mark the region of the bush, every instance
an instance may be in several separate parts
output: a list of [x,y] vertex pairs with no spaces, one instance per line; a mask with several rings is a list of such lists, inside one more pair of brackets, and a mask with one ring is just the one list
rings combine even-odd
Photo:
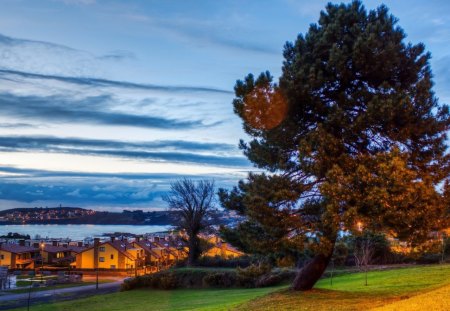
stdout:
[[166,290],[169,290],[177,288],[179,284],[178,281],[177,277],[173,274],[172,273],[168,273],[160,276],[158,280],[159,281],[158,288]]
[[[208,256],[204,256],[198,260],[196,265],[199,267],[226,268],[248,267],[255,259],[250,256],[244,256],[233,258],[223,258],[219,256],[212,257]],[[186,267],[186,260],[177,262],[176,267]]]
[[256,281],[255,284],[256,287],[268,287],[277,285],[281,283],[283,279],[282,279],[280,274],[268,274],[260,276]]
[[278,269],[271,273],[271,266],[264,264],[251,266],[246,268],[239,268],[235,270],[203,268],[186,268],[161,271],[157,273],[134,278],[126,279],[122,285],[120,290],[125,291],[140,288],[148,288],[168,290],[178,288],[219,288],[242,287],[263,287],[277,285],[283,281],[292,280],[296,273],[291,270],[284,270]]
[[442,255],[440,254],[433,254],[427,253],[429,254],[424,254],[420,257],[417,259],[417,263],[422,264],[435,264],[440,262],[442,258]]
[[223,272],[219,272],[217,273],[213,273],[206,275],[203,279],[203,283],[204,287],[209,287],[228,288],[236,285],[236,275],[235,273]]
[[265,263],[261,263],[257,265],[253,264],[246,268],[242,268],[238,267],[237,270],[237,276],[238,284],[244,287],[256,287],[258,278],[259,278],[264,275],[269,274],[271,270],[271,266]]

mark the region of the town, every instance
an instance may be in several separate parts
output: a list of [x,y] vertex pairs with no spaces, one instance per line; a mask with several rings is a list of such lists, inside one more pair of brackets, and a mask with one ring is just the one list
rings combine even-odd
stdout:
[[[49,239],[43,240],[27,239],[6,239],[0,240],[0,266],[6,267],[11,271],[36,271],[36,274],[41,274],[45,271],[54,273],[58,271],[77,272],[91,274],[98,271],[106,272],[110,275],[140,275],[159,271],[171,267],[177,262],[186,258],[188,250],[185,240],[182,235],[173,233],[155,233],[136,237],[122,236],[118,237],[114,236],[101,238],[86,239],[82,241],[72,241],[65,239]],[[238,257],[244,254],[225,242],[215,235],[203,237],[210,244],[203,256],[214,257],[218,256],[225,259]]]

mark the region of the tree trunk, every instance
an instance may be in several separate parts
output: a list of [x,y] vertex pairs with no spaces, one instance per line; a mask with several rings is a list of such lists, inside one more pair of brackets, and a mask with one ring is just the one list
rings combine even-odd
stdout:
[[188,244],[189,250],[187,264],[187,266],[191,267],[196,265],[198,257],[199,257],[199,242],[198,237],[194,236],[190,237],[189,238]]
[[297,273],[292,286],[292,289],[299,291],[304,291],[311,290],[315,284],[320,278],[323,274],[329,263],[333,254],[334,247],[326,254],[321,254],[317,255]]

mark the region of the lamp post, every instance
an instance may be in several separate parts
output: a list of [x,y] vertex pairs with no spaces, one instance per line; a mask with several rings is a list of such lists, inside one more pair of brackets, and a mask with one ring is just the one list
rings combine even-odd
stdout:
[[44,242],[41,242],[40,246],[41,252],[41,272],[40,270],[41,274],[41,284],[43,284],[43,273],[44,255],[43,257],[44,253],[44,250],[45,246]]

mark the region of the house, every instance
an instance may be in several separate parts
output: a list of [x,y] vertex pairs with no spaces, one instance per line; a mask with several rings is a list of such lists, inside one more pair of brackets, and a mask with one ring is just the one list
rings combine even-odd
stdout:
[[43,259],[44,263],[48,265],[52,265],[67,266],[74,262],[78,253],[82,252],[85,248],[79,245],[76,246],[67,244],[60,245],[55,241],[53,241],[52,244],[44,244],[43,248],[40,249]]
[[182,258],[178,252],[177,248],[172,245],[167,241],[157,239],[159,240],[154,241],[153,244],[153,249],[156,253],[160,255],[163,261],[163,265],[164,267],[168,267],[174,264],[174,263]]
[[76,261],[74,266],[78,269],[119,269],[123,270],[128,269],[136,269],[144,266],[145,260],[145,253],[143,249],[137,245],[134,245],[125,240],[116,240],[113,238],[109,241],[100,243],[99,239],[95,238],[94,241],[94,245],[81,251],[81,252],[76,255]]
[[23,245],[2,243],[0,246],[0,266],[6,266],[10,269],[33,269],[35,265],[35,259],[40,257],[38,248]]
[[138,237],[133,243],[134,247],[143,249],[144,253],[144,264],[145,266],[150,272],[157,271],[161,270],[164,264],[164,256],[162,256],[161,252],[155,249],[155,245],[151,241],[147,240],[140,240]]
[[213,235],[204,237],[207,241],[208,243],[212,245],[212,247],[202,254],[203,256],[210,257],[214,257],[218,256],[225,259],[239,257],[244,255],[244,253],[231,246],[231,245],[225,242],[217,236],[216,235]]

